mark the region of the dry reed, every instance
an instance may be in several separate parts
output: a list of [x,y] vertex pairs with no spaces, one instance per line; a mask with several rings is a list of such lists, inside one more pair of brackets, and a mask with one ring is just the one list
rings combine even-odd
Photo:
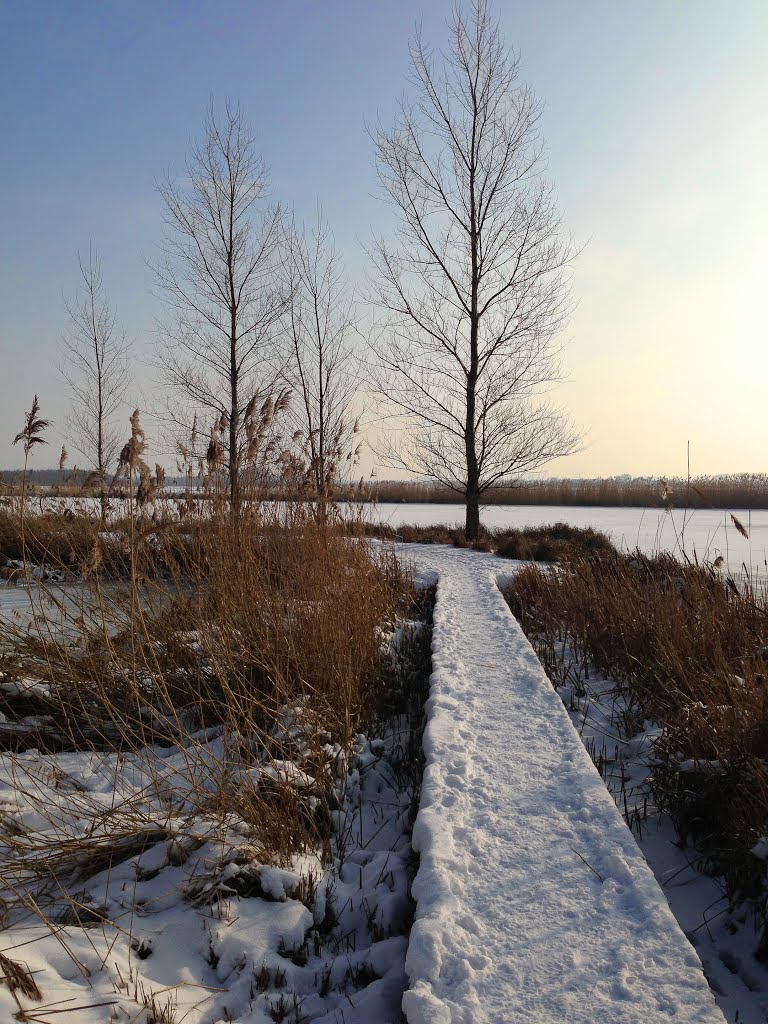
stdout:
[[[320,522],[305,506],[268,510],[257,505],[242,517],[216,516],[194,524],[170,524],[152,534],[152,558],[141,557],[148,538],[137,509],[126,540],[122,582],[105,581],[98,565],[84,575],[76,604],[50,586],[30,621],[0,621],[0,734],[7,771],[17,778],[21,799],[37,807],[41,827],[18,831],[11,821],[0,823],[4,914],[79,924],[102,920],[81,894],[87,879],[161,842],[171,851],[219,839],[222,848],[241,849],[249,861],[286,863],[302,849],[326,850],[337,775],[352,739],[379,715],[388,662],[382,650],[381,632],[413,599],[412,587],[389,555],[373,556],[366,539],[349,537],[326,517]],[[58,805],[46,807],[46,770],[36,782],[25,750],[89,752],[115,774],[116,798],[110,806],[65,784]],[[25,538],[40,536],[39,546],[50,554],[49,526],[59,538],[70,525],[93,544],[91,559],[101,543],[92,523],[37,523],[27,514]],[[122,786],[119,767],[128,757],[142,783],[137,791]],[[173,748],[183,763],[171,773],[157,750]],[[174,791],[173,805],[162,795]]]
[[354,530],[370,536],[407,543],[446,544],[463,548],[471,547],[484,552],[494,551],[503,557],[527,561],[558,562],[579,553],[598,553],[607,555],[615,552],[615,548],[607,535],[590,527],[575,527],[564,523],[520,528],[503,528],[489,529],[481,527],[478,540],[469,544],[462,528],[437,525],[422,525],[406,524],[396,527],[362,521],[354,523]]

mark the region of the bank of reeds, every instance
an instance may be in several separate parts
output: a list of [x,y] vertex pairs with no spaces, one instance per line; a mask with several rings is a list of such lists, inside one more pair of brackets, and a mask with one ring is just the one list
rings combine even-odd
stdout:
[[[28,560],[36,565],[46,565],[52,568],[72,571],[88,557],[98,540],[99,524],[97,518],[81,517],[52,513],[27,515],[24,519],[19,513],[0,508],[0,573],[7,562]],[[2,574],[9,576],[10,572]]]
[[600,553],[607,554],[615,552],[615,548],[607,535],[591,527],[577,527],[562,523],[516,528],[481,528],[478,540],[468,543],[463,528],[438,525],[405,524],[396,527],[363,521],[353,523],[353,531],[374,537],[405,543],[443,544],[489,552],[495,552],[502,557],[526,561],[559,562],[578,554]]
[[[201,515],[198,509],[175,518],[156,514],[132,520],[124,518],[114,520],[104,532],[97,515],[56,513],[26,515],[22,532],[20,515],[0,510],[0,576],[17,583],[24,578],[24,561],[68,580],[96,573],[105,581],[130,578],[133,559],[141,575],[164,575],[166,579],[199,573],[202,565],[189,563],[190,551],[207,560],[206,538],[217,537],[222,517]],[[611,540],[599,530],[560,523],[520,528],[481,529],[479,540],[469,543],[461,527],[407,524],[396,527],[353,517],[335,518],[338,530],[354,537],[371,537],[405,543],[445,544],[463,548],[471,547],[512,559],[557,562],[579,552],[613,552]],[[279,511],[260,501],[254,508],[254,514],[273,534]],[[304,523],[314,523],[313,506],[301,503],[290,505],[289,517],[298,515]]]
[[[163,841],[171,850],[220,838],[227,848],[240,844],[257,863],[286,862],[300,850],[318,850],[328,843],[336,780],[355,736],[380,715],[383,688],[391,683],[390,655],[382,646],[382,630],[408,611],[415,591],[388,554],[372,555],[366,539],[351,537],[300,508],[211,519],[193,530],[178,524],[156,534],[153,560],[142,559],[136,549],[145,542],[137,528],[129,532],[122,580],[105,579],[100,569],[101,540],[79,524],[94,546],[83,556],[87,571],[73,601],[50,586],[28,618],[0,620],[0,741],[6,768],[29,782],[28,750],[42,752],[41,773],[47,773],[45,754],[61,751],[90,752],[119,777],[118,764],[132,763],[142,786],[108,806],[73,791],[72,818],[85,822],[75,835],[58,805],[40,829],[20,835],[0,824],[4,906],[41,915],[68,913],[77,924],[79,892],[85,878]],[[162,751],[173,750],[176,763],[170,782]],[[41,528],[26,516],[25,540]],[[163,803],[170,786],[176,791],[172,808]],[[36,799],[27,790],[19,799]]]
[[190,539],[200,528],[198,516],[186,518],[182,521],[161,515],[116,518],[106,531],[94,510],[83,512],[49,511],[39,514],[28,509],[23,517],[17,512],[0,509],[0,578],[12,583],[23,582],[27,570],[35,576],[38,569],[45,570],[45,575],[71,581],[98,571],[103,579],[128,579],[134,559],[138,571],[155,575],[162,571],[167,559],[175,563],[189,547]]
[[[484,494],[482,503],[490,505],[551,505],[589,507],[617,507],[715,509],[768,509],[768,473],[735,473],[714,475],[700,475],[692,478],[651,476],[645,477],[616,476],[612,477],[525,479],[495,486]],[[334,487],[334,500],[342,502],[422,503],[464,504],[460,493],[430,482],[364,479],[356,483],[339,483]],[[82,474],[83,482],[56,482],[58,470],[29,473],[28,491],[38,499],[48,496],[82,497],[98,493],[86,484],[88,474]],[[298,494],[283,482],[276,479],[264,485],[263,496],[269,500],[290,501],[307,499],[305,494]],[[22,476],[20,472],[0,474],[0,494],[12,498],[20,493]],[[201,486],[191,490],[197,499],[206,500],[210,497]],[[113,495],[125,497],[125,488],[115,487]],[[185,489],[176,484],[176,494]]]
[[656,808],[670,815],[682,842],[690,840],[704,869],[722,878],[731,902],[748,901],[762,919],[763,937],[759,955],[768,957],[768,892],[765,861],[758,841],[768,833],[768,598],[744,580],[734,581],[712,566],[681,563],[670,556],[645,557],[639,554],[573,558],[552,572],[532,566],[520,570],[505,595],[557,685],[577,676],[583,681],[594,670],[615,681],[625,698],[626,710],[620,728],[624,736],[633,736],[648,719],[661,726],[661,737],[656,741],[650,785]]
[[[678,477],[634,477],[525,479],[492,488],[483,495],[483,504],[588,506],[593,507],[768,509],[768,473],[739,473],[718,475],[702,475],[689,479]],[[426,482],[373,480],[353,487],[340,488],[337,497],[341,500],[358,501],[434,503],[463,503],[461,495],[444,487]]]

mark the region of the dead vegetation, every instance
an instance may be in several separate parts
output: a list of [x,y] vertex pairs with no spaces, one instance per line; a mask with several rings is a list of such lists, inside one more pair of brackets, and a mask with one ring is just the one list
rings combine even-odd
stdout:
[[[0,619],[0,740],[4,799],[0,811],[1,930],[8,931],[7,957],[15,957],[12,927],[42,926],[85,979],[91,973],[69,937],[73,929],[107,951],[127,943],[137,962],[153,955],[135,922],[144,915],[141,894],[162,871],[182,902],[205,919],[228,915],[232,899],[297,900],[311,910],[320,905],[317,876],[304,872],[282,891],[262,870],[291,867],[301,855],[320,866],[342,860],[354,816],[340,802],[364,732],[397,715],[404,733],[385,760],[369,751],[367,766],[390,787],[400,778],[405,810],[395,801],[395,814],[415,814],[420,776],[418,741],[424,694],[409,708],[413,681],[406,641],[396,659],[387,639],[398,619],[412,615],[416,592],[390,553],[373,554],[367,539],[344,530],[329,507],[319,517],[311,504],[266,505],[257,492],[232,516],[215,464],[210,467],[206,513],[159,516],[161,480],[148,468],[144,435],[135,413],[119,464],[129,513],[105,531],[97,513],[39,514],[29,500],[7,506],[0,517],[0,551],[28,608]],[[134,1019],[177,1020],[175,991],[163,997],[130,968],[126,976],[119,975],[112,1001],[72,1005],[71,1012],[135,1004]],[[335,921],[330,893],[324,918],[304,941],[303,962],[324,945],[353,965],[332,984],[355,990],[373,979]],[[2,961],[3,979],[25,1020],[50,1012],[33,974],[11,959]],[[390,917],[373,914],[366,927],[372,942],[408,931],[411,907],[406,878],[399,879],[402,900],[390,900]],[[288,1020],[298,1012],[290,1001],[281,1006],[277,973],[263,996]],[[212,941],[209,967],[214,973],[219,955]],[[378,855],[386,881],[389,852]],[[391,814],[386,799],[374,815]]]
[[518,528],[496,529],[480,528],[478,539],[470,544],[462,528],[438,525],[402,525],[394,528],[387,524],[355,523],[355,529],[369,536],[406,543],[444,544],[487,552],[493,551],[503,557],[524,561],[559,562],[580,553],[610,554],[616,551],[607,534],[589,527],[575,527],[564,523]]
[[[586,506],[591,507],[701,508],[736,509],[768,509],[768,473],[733,473],[686,478],[678,477],[635,477],[522,479],[488,489],[483,499],[485,504]],[[346,501],[367,500],[379,502],[460,503],[460,496],[446,487],[423,482],[372,479],[341,490],[338,495]]]

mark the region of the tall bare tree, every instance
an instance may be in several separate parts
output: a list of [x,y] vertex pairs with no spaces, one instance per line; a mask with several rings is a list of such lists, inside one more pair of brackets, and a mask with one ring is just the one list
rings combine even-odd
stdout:
[[319,207],[314,220],[308,227],[297,225],[294,217],[288,228],[288,254],[290,301],[287,318],[292,346],[292,356],[285,374],[295,396],[291,412],[303,444],[309,482],[313,493],[321,503],[331,497],[333,486],[340,472],[357,459],[359,445],[355,444],[358,427],[352,409],[357,380],[357,369],[352,337],[356,324],[354,305],[329,226]]
[[158,187],[164,202],[167,228],[163,258],[157,269],[159,281],[173,315],[163,329],[159,354],[166,381],[181,403],[175,414],[189,427],[195,410],[202,412],[226,434],[223,457],[232,514],[238,514],[242,500],[243,466],[248,447],[245,411],[271,391],[278,374],[272,359],[276,327],[285,308],[285,295],[280,280],[281,258],[281,208],[267,204],[268,174],[240,108],[228,103],[220,118],[210,105],[200,138],[191,146],[184,179],[177,183],[169,178]]
[[69,323],[62,337],[61,372],[70,393],[71,410],[66,421],[66,433],[71,447],[82,455],[98,486],[102,520],[106,521],[108,487],[107,482],[121,446],[114,416],[125,402],[130,381],[129,364],[129,345],[124,331],[118,324],[115,310],[109,303],[104,293],[101,265],[97,252],[90,245],[87,261],[78,254],[80,286],[74,300],[65,302]]
[[486,0],[471,0],[468,13],[454,5],[448,52],[436,61],[418,33],[410,49],[415,100],[403,101],[393,129],[380,128],[374,137],[380,180],[400,219],[396,243],[376,243],[374,297],[382,313],[375,336],[377,362],[373,385],[408,429],[410,440],[390,448],[390,462],[435,479],[466,497],[466,537],[478,537],[480,496],[497,482],[531,470],[574,449],[575,436],[566,418],[540,396],[560,377],[557,337],[569,314],[567,267],[575,252],[562,236],[550,186],[542,177],[543,164],[539,134],[540,104],[518,77],[518,57],[506,47]]

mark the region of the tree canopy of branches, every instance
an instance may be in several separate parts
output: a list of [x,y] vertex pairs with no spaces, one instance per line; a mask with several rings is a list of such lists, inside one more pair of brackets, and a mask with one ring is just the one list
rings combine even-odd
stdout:
[[572,243],[563,239],[550,185],[542,178],[543,162],[539,132],[540,106],[529,88],[519,82],[519,59],[507,48],[485,0],[472,0],[468,14],[454,5],[449,51],[438,61],[418,34],[410,48],[415,101],[403,100],[394,128],[379,128],[374,137],[380,181],[399,218],[397,242],[378,241],[375,250],[374,300],[379,308],[375,344],[374,389],[404,426],[407,439],[388,448],[389,465],[398,465],[434,479],[466,497],[466,537],[478,537],[480,497],[488,488],[575,449],[576,439],[569,421],[542,396],[560,376],[558,336],[570,313],[567,268],[574,255]]
[[62,358],[61,371],[71,397],[71,409],[66,422],[67,438],[71,446],[82,455],[90,472],[88,482],[98,484],[102,519],[106,520],[107,482],[120,448],[118,428],[114,416],[125,401],[130,381],[129,366],[129,346],[125,333],[118,325],[115,311],[105,297],[101,265],[97,253],[90,246],[87,262],[78,254],[78,261],[81,283],[75,298],[66,304],[69,325],[62,337]]
[[172,415],[190,434],[193,415],[198,411],[208,417],[214,435],[223,437],[221,459],[227,479],[231,511],[236,515],[241,507],[244,475],[254,440],[248,431],[256,404],[267,400],[277,378],[274,350],[275,332],[286,305],[281,279],[281,210],[267,203],[268,173],[239,107],[227,104],[221,118],[209,107],[201,138],[193,144],[187,161],[186,176],[179,184],[169,179],[158,187],[165,207],[167,229],[162,260],[157,269],[159,282],[173,315],[163,329],[159,356],[167,383],[178,399]]
[[285,374],[295,396],[292,406],[292,417],[303,444],[307,479],[313,495],[321,502],[331,497],[334,482],[341,471],[357,459],[359,448],[354,443],[358,427],[351,410],[356,388],[355,359],[351,336],[356,324],[353,301],[349,295],[332,235],[319,208],[314,221],[309,227],[299,227],[293,218],[288,231],[288,255],[290,298],[288,321],[293,353]]

